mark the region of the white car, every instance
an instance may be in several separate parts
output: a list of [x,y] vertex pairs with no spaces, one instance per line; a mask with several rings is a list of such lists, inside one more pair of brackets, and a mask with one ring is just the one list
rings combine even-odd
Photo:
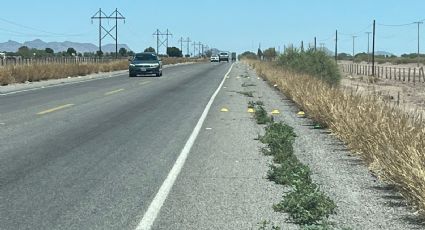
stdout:
[[219,62],[224,61],[230,62],[229,61],[229,53],[227,52],[220,52],[219,55]]
[[210,59],[211,62],[219,62],[220,60],[218,55],[212,55]]

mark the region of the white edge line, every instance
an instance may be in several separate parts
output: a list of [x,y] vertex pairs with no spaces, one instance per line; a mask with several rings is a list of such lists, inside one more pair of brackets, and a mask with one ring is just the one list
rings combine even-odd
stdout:
[[234,64],[232,64],[228,71],[225,75],[222,81],[217,89],[211,97],[203,112],[191,134],[172,168],[152,201],[149,206],[142,219],[136,228],[136,230],[150,230],[158,214],[178,176],[195,141],[205,120],[208,113],[215,98],[219,92],[223,85],[228,75],[232,69]]

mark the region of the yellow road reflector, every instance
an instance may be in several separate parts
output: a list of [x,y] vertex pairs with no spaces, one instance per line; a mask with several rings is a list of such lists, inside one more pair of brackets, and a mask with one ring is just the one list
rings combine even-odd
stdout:
[[305,112],[304,111],[300,111],[297,113],[298,117],[305,117]]
[[116,89],[118,90],[111,91],[104,94],[105,96],[117,93],[125,90],[123,89]]
[[256,111],[252,108],[248,108],[247,112],[250,113],[254,113]]
[[224,107],[219,111],[223,112],[227,112],[230,111],[226,108]]
[[280,114],[280,111],[276,109],[273,109],[271,113],[272,114]]
[[59,110],[67,108],[72,106],[75,104],[67,104],[63,105],[50,109],[42,111],[36,114],[38,115],[42,115],[53,112]]

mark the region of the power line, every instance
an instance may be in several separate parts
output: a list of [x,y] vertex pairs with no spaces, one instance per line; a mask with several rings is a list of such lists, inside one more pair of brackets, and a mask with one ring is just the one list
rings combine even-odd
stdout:
[[399,27],[413,25],[414,23],[399,24],[383,24],[377,23],[377,25],[389,27]]
[[48,34],[59,36],[80,36],[83,34],[70,34],[60,33],[52,32],[36,28],[28,26],[11,21],[3,18],[0,18],[0,20],[9,24],[13,25],[30,30],[31,30]]

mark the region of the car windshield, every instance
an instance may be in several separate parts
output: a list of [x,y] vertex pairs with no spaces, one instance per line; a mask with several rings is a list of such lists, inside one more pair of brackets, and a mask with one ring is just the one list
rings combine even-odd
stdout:
[[139,61],[154,61],[158,60],[157,56],[154,54],[139,54],[135,56],[134,60]]
[[220,53],[220,55],[227,55],[227,53]]

